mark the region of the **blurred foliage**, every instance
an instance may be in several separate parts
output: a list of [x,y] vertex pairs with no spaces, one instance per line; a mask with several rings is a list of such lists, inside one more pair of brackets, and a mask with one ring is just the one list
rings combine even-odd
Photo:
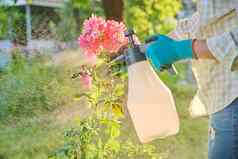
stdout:
[[[0,39],[8,38],[12,39],[16,37],[16,33],[15,34],[14,31],[16,32],[17,28],[18,30],[19,25],[18,21],[24,21],[24,14],[17,8],[16,7],[0,6]],[[12,31],[10,34],[9,29],[13,30]]]
[[52,20],[50,23],[50,28],[55,38],[56,39],[60,41],[68,42],[73,40],[76,39],[77,35],[77,29],[76,31],[77,26],[75,18],[74,19],[73,4],[70,2],[66,2],[63,9],[58,9],[57,12],[59,16],[60,20],[57,25]]
[[90,16],[91,16],[92,13],[98,15],[103,15],[103,10],[102,10],[100,1],[96,0],[93,1],[89,0],[69,0],[67,1],[66,1],[64,6],[63,9],[59,9],[57,10],[58,14],[60,17],[60,22],[56,24],[56,23],[51,22],[50,25],[51,30],[55,36],[57,40],[63,41],[65,42],[69,42],[76,39],[79,35],[81,31],[82,27],[83,21]]
[[[140,38],[144,38],[152,34],[159,33],[167,33],[175,27],[176,21],[176,13],[180,10],[181,6],[180,0],[134,0],[132,1],[124,1],[124,18],[125,16],[127,26],[134,28]],[[81,31],[83,22],[84,20],[93,14],[100,16],[104,16],[101,0],[69,0],[65,2],[65,7],[57,11],[61,19],[58,23],[54,22],[50,22],[50,27],[56,38],[61,41],[69,41],[78,37]],[[0,38],[6,37],[9,25],[7,27],[9,14],[13,17],[13,28],[17,27],[15,23],[18,19],[19,22],[20,17],[24,17],[22,12],[17,11],[17,13],[15,8],[9,9],[8,7],[0,6],[0,22],[1,20],[0,29]]]
[[8,17],[6,13],[5,8],[0,8],[0,22],[1,20],[0,27],[0,39],[4,38],[4,36],[5,38],[8,32],[8,24],[7,26],[8,22]]
[[1,73],[0,78],[0,120],[9,117],[16,118],[24,116],[26,117],[36,115],[41,112],[50,111],[59,106],[69,102],[73,97],[74,90],[76,89],[75,86],[71,85],[70,76],[65,76],[68,74],[62,69],[56,67],[52,65],[46,65],[49,60],[47,56],[40,55],[33,57],[30,61],[18,52],[16,51],[13,55],[11,62],[7,68]]
[[81,19],[84,19],[86,17],[91,16],[92,13],[97,15],[99,16],[103,16],[103,12],[102,7],[101,0],[68,0],[73,4],[75,11],[81,10],[80,11],[81,15]]
[[175,27],[176,23],[176,19],[175,17],[181,7],[181,2],[178,0],[135,0],[131,1],[124,1],[126,2],[126,6],[125,11],[126,21],[129,27],[133,27],[137,33],[137,34],[140,38],[144,38],[152,34],[159,33],[165,34]]
[[[179,0],[173,1],[175,0],[135,0],[131,1],[124,1],[125,5],[124,8],[124,12],[125,22],[128,27],[134,28],[138,36],[143,39],[148,36],[152,34],[158,33],[162,33],[164,34],[169,32],[175,27],[176,23],[176,15],[181,7],[181,3]],[[70,0],[65,4],[64,10],[60,10],[62,22],[62,27],[53,27],[58,29],[60,34],[56,34],[61,36],[64,31],[67,34],[71,34],[70,31],[71,30],[77,34],[73,34],[78,36],[81,30],[82,26],[84,20],[89,17],[92,13],[100,16],[104,16],[102,5],[100,0]],[[61,28],[67,31],[60,30]]]

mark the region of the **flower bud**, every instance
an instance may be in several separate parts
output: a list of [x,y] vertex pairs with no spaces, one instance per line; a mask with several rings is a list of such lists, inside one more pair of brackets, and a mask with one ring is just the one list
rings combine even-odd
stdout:
[[92,85],[92,78],[89,74],[85,73],[81,74],[80,80],[81,84],[84,89],[90,89]]

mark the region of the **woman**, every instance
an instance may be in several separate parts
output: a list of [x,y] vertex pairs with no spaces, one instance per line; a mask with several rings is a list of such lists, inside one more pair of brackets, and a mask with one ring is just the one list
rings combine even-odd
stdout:
[[238,0],[197,0],[197,12],[190,18],[179,21],[177,27],[169,36],[161,35],[155,35],[149,38],[149,42],[146,52],[146,56],[151,62],[155,69],[160,70],[161,66],[174,63],[177,61],[185,59],[192,59],[192,64],[193,72],[197,81],[198,87],[198,91],[189,108],[192,116],[197,117],[205,115],[208,115],[210,119],[209,130],[209,134],[208,159],[238,159],[238,74],[238,69],[237,71],[234,64],[238,53]]

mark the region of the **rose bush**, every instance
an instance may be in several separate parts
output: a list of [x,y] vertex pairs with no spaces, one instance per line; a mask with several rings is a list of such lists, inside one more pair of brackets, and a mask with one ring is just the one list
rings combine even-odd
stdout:
[[[116,63],[111,63],[110,59],[107,55],[118,51],[121,47],[127,43],[127,40],[124,36],[124,32],[126,28],[124,24],[113,21],[106,21],[100,17],[92,16],[90,19],[85,21],[82,34],[79,38],[79,45],[84,51],[83,53],[89,57],[93,55],[98,56],[101,62],[94,65],[82,66],[81,68],[80,77],[81,83],[88,89],[77,96],[77,99],[86,100],[89,102],[90,114],[85,118],[77,122],[77,126],[71,129],[66,131],[65,136],[66,140],[63,146],[52,153],[48,158],[57,159],[72,159],[70,158],[79,159],[110,159],[119,158],[124,159],[128,158],[159,159],[160,155],[155,151],[155,147],[151,145],[142,145],[138,144],[129,137],[128,128],[123,131],[128,124],[127,122],[121,122],[127,118],[123,115],[125,111],[123,106],[126,99],[126,94],[125,92],[127,76],[124,74],[119,74],[120,70],[115,69]],[[128,127],[132,128],[134,126],[131,125]]]

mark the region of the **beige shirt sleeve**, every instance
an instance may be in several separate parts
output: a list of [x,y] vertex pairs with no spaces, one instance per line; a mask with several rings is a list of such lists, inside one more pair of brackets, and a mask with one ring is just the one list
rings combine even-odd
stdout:
[[209,38],[207,40],[207,45],[209,49],[215,58],[220,62],[222,62],[226,55],[228,55],[231,49],[233,49],[235,46],[233,42],[233,40],[230,34],[228,33],[223,33],[223,34]]

